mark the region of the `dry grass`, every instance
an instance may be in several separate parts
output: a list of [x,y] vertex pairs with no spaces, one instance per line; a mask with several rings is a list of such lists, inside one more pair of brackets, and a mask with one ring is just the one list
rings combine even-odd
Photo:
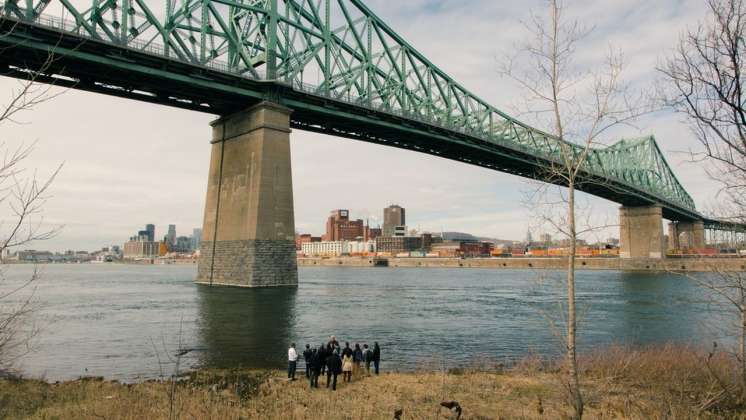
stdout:
[[[425,419],[448,418],[448,412],[438,404],[445,400],[457,400],[464,409],[463,419],[565,419],[569,412],[561,382],[561,366],[534,358],[505,371],[489,373],[466,369],[444,373],[433,372],[384,374],[378,377],[356,377],[351,384],[339,383],[336,393],[323,388],[310,390],[306,381],[286,382],[280,372],[243,371],[195,372],[180,382],[170,412],[169,383],[151,382],[128,385],[94,379],[86,379],[56,384],[27,380],[0,380],[0,418],[69,419],[256,419],[316,419],[321,418],[354,419],[392,419],[395,409],[404,409],[403,419]],[[583,387],[588,405],[587,418],[669,419],[674,418],[723,418],[746,419],[738,400],[733,360],[722,353],[708,359],[708,353],[686,347],[663,346],[636,350],[619,347],[604,350],[582,359]]]

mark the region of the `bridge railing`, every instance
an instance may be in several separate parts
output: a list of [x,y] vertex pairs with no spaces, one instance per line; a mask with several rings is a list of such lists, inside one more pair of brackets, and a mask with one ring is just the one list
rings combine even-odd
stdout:
[[[257,80],[263,80],[263,77],[255,78],[248,74],[239,74],[233,71],[230,66],[226,62],[219,60],[212,60],[204,63],[183,60],[175,54],[170,54],[163,44],[151,41],[147,42],[137,39],[129,39],[125,42],[114,42],[106,37],[106,33],[102,30],[96,28],[95,32],[99,37],[94,37],[91,33],[76,21],[46,14],[37,14],[31,18],[25,17],[21,20],[11,17],[7,9],[6,2],[0,0],[0,9],[2,17],[33,24],[45,28],[55,30],[93,41],[116,45],[117,47],[129,49],[135,52],[149,54],[161,58],[183,62],[187,64],[221,72],[234,76],[239,76],[250,79]],[[259,76],[265,76],[263,70]]]

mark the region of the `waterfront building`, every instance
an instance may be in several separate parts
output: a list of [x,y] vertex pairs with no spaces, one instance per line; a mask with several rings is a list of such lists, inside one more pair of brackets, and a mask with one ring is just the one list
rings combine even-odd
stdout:
[[491,253],[494,248],[494,244],[489,242],[470,242],[461,242],[460,248],[461,256],[466,257],[489,257]]
[[419,251],[423,249],[423,242],[422,237],[398,236],[385,236],[376,238],[375,242],[376,252],[383,253],[389,253],[393,255],[400,253],[415,251]]
[[340,209],[331,212],[326,224],[326,232],[322,239],[325,241],[350,241],[365,236],[364,223],[361,219],[355,220],[350,220],[348,210]]
[[383,236],[394,236],[394,232],[396,227],[400,227],[406,225],[405,209],[397,205],[392,205],[384,209],[384,213]]
[[490,257],[496,246],[491,242],[464,240],[462,241],[447,241],[433,244],[431,248],[431,252],[437,254],[441,257]]
[[359,255],[364,255],[376,252],[376,240],[368,240],[366,241],[358,241],[348,242],[346,245],[346,250],[348,254],[352,256]]
[[27,250],[23,250],[17,252],[9,257],[6,261],[13,261],[31,263],[45,263],[53,261],[55,255],[51,252],[47,251]]
[[335,257],[353,255],[361,255],[369,253],[376,252],[376,241],[319,241],[317,242],[305,242],[301,244],[301,254],[310,257]]
[[130,259],[153,258],[160,256],[160,242],[152,241],[148,241],[146,235],[145,237],[135,238],[131,238],[131,240],[124,244],[124,251],[123,255],[124,259]]
[[345,241],[322,241],[318,242],[306,242],[302,244],[302,253],[307,256],[312,257],[324,257],[341,256],[346,250]]
[[460,257],[460,242],[452,241],[444,241],[439,243],[432,245],[431,250],[432,253],[436,254],[440,257]]
[[[401,225],[403,226],[394,226],[392,234],[390,236],[401,237],[407,236],[407,226]],[[389,236],[389,235],[383,235],[385,236]]]
[[322,237],[315,237],[310,234],[299,234],[301,235],[296,235],[296,249],[298,250],[302,250],[302,245],[305,243],[317,242],[321,242],[322,241]]

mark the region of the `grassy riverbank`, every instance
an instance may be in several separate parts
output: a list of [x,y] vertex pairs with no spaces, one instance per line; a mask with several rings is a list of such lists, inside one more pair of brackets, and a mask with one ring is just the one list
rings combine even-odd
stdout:
[[[32,380],[0,380],[0,418],[71,419],[157,419],[161,418],[202,419],[269,419],[282,418],[305,419],[331,418],[354,419],[392,419],[395,409],[404,409],[403,419],[423,419],[446,418],[447,410],[439,406],[440,401],[455,400],[463,407],[463,419],[564,419],[569,412],[565,401],[559,368],[553,364],[529,358],[511,368],[486,372],[488,365],[476,370],[462,370],[447,372],[389,373],[376,377],[357,376],[350,385],[340,382],[336,393],[324,389],[310,390],[306,381],[287,382],[278,371],[195,371],[175,386],[167,381],[155,381],[129,385],[94,379],[85,379],[53,384]],[[587,404],[587,418],[623,418],[646,419],[681,418],[729,418],[746,419],[746,413],[738,401],[735,362],[723,353],[710,358],[707,353],[684,347],[665,346],[638,350],[611,348],[582,359],[583,387]]]

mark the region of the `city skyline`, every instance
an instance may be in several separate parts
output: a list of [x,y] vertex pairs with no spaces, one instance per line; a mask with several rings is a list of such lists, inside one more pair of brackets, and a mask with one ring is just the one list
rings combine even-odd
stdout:
[[[21,118],[30,124],[8,127],[7,136],[12,142],[40,140],[29,163],[43,175],[64,160],[65,166],[52,188],[52,196],[44,210],[45,221],[65,227],[59,236],[34,247],[58,250],[73,249],[94,249],[106,244],[114,244],[131,235],[132,227],[145,224],[134,219],[169,220],[155,229],[163,234],[168,222],[181,226],[202,226],[209,150],[209,122],[216,117],[212,116],[70,90]],[[380,224],[379,203],[404,202],[413,216],[407,222],[412,229],[459,231],[504,239],[522,239],[530,220],[521,202],[523,192],[531,188],[528,182],[517,177],[425,155],[304,132],[295,131],[291,141],[292,146],[296,230],[316,232],[317,220],[324,220],[330,208],[346,208],[373,226]],[[524,93],[496,75],[498,58],[507,53],[511,42],[521,37],[520,22],[526,14],[497,2],[473,1],[475,7],[463,7],[463,2],[423,1],[394,5],[381,0],[369,2],[370,7],[428,57],[471,90],[510,113]],[[618,31],[593,33],[587,59],[605,47],[608,38],[635,60],[630,62],[626,78],[647,86],[656,80],[653,68],[663,52],[673,47],[680,31],[695,23],[705,6],[695,1],[648,3],[637,1],[599,4],[588,2],[569,11],[581,16],[593,14],[618,21],[615,26],[600,23],[598,27],[619,27]],[[641,130],[630,129],[617,135],[655,134],[678,177],[694,198],[701,210],[706,210],[717,192],[700,167],[686,162],[687,156],[676,152],[695,146],[687,127],[670,113],[657,113],[637,123]],[[594,198],[590,200],[599,215],[616,218],[617,205]],[[77,118],[82,111],[88,116],[86,133],[106,133],[95,138],[83,135],[77,127],[63,123]],[[129,121],[137,121],[122,130],[112,130],[118,115],[127,115]],[[458,33],[469,33],[469,39],[479,40],[466,49],[459,48]],[[365,156],[365,166],[357,159],[341,160],[338,156]],[[2,87],[12,87],[15,81],[2,79]],[[498,36],[506,40],[498,45],[490,40]],[[539,8],[540,2],[532,0],[527,6]],[[601,237],[619,235],[612,229]],[[641,46],[637,40],[643,37],[650,41]],[[432,32],[433,26],[448,29]]]

